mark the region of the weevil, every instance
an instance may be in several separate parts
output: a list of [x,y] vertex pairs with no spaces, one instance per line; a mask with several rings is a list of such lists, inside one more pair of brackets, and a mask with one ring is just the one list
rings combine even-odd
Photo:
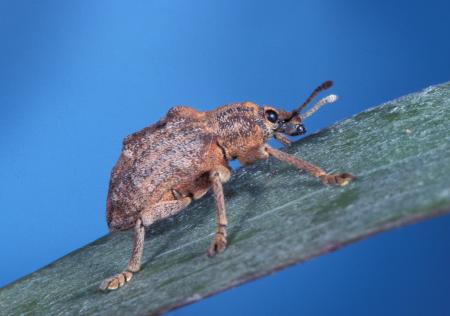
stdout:
[[304,103],[292,111],[279,110],[271,106],[259,106],[251,102],[236,103],[219,107],[214,110],[201,112],[187,106],[178,106],[171,108],[163,119],[125,138],[120,158],[112,170],[107,200],[106,219],[110,231],[134,229],[134,238],[132,252],[126,270],[103,281],[99,288],[106,290],[114,290],[127,283],[140,268],[144,244],[145,228],[157,221],[175,214],[187,207],[192,200],[201,199],[211,188],[215,199],[217,225],[213,239],[207,251],[207,256],[213,256],[224,251],[227,244],[227,221],[223,188],[223,183],[227,182],[231,175],[229,161],[236,159],[243,165],[272,157],[292,165],[318,178],[325,184],[347,185],[354,177],[349,173],[328,174],[322,169],[297,157],[269,146],[266,142],[272,137],[286,145],[290,144],[289,136],[299,136],[306,132],[303,121],[324,104],[336,101],[336,95],[330,95],[320,100],[306,113],[300,114],[318,93],[332,86],[332,81],[326,81],[315,89]]

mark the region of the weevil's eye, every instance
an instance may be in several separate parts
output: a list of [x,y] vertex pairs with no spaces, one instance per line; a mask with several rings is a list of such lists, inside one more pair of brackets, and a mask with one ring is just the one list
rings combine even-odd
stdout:
[[277,122],[278,118],[278,113],[273,110],[267,110],[266,113],[266,117],[270,122],[275,123]]

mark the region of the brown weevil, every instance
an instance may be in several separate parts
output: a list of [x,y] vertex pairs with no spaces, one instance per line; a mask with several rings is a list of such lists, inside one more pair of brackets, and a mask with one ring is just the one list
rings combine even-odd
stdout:
[[336,101],[336,96],[332,95],[322,99],[304,114],[299,114],[319,92],[330,87],[333,82],[327,81],[314,90],[308,99],[298,108],[290,112],[279,110],[270,106],[259,106],[251,102],[238,103],[222,106],[214,110],[201,112],[189,107],[179,106],[171,108],[163,119],[125,138],[121,155],[112,171],[107,199],[106,218],[110,231],[134,229],[134,239],[132,253],[126,269],[122,272],[103,281],[99,288],[111,290],[119,288],[132,278],[133,274],[139,270],[144,244],[145,228],[157,221],[175,214],[188,206],[192,200],[201,198],[212,188],[216,204],[216,214],[217,228],[207,254],[211,256],[224,251],[227,243],[227,222],[223,189],[222,184],[229,180],[231,173],[228,162],[237,158],[240,164],[248,164],[270,156],[290,164],[318,178],[325,184],[347,185],[353,177],[350,173],[328,174],[317,166],[269,146],[266,142],[272,137],[286,145],[291,141],[284,135],[297,136],[305,133],[304,120],[324,104]]

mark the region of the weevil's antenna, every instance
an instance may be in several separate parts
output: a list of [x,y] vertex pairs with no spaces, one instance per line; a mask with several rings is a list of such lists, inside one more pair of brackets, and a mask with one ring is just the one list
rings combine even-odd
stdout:
[[[331,81],[325,81],[312,92],[305,102],[296,109],[291,112],[291,118],[299,114],[312,100],[318,93],[326,89],[330,88],[333,84],[333,82]],[[310,115],[313,113],[309,114]]]
[[314,106],[305,113],[303,114],[301,114],[302,120],[303,120],[310,116],[319,109],[319,108],[328,103],[332,103],[336,101],[338,99],[337,95],[331,94],[324,98],[323,98],[317,102]]

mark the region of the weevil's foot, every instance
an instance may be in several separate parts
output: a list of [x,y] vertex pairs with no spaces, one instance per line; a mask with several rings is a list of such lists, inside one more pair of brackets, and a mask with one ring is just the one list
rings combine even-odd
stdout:
[[212,257],[219,253],[223,252],[226,249],[227,241],[225,234],[221,233],[222,232],[217,232],[215,235],[213,240],[208,249],[207,254],[210,257]]
[[347,173],[342,173],[338,174],[332,174],[320,176],[320,178],[323,184],[328,185],[334,185],[345,186],[349,184],[354,178],[353,174]]
[[115,290],[121,287],[127,282],[129,282],[132,278],[133,277],[133,273],[129,271],[123,271],[123,272],[104,280],[101,284],[99,288],[102,290]]

